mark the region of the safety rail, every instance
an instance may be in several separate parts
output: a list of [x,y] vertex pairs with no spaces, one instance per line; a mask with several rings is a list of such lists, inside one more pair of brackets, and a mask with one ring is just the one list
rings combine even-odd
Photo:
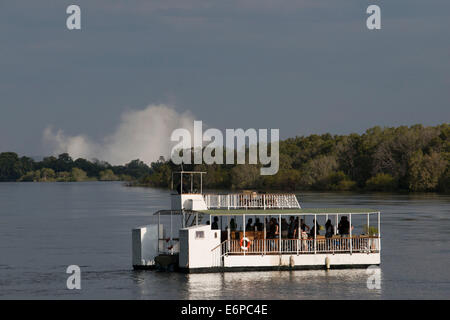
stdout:
[[316,239],[312,238],[302,239],[261,239],[251,240],[249,245],[245,242],[241,243],[241,240],[227,240],[223,242],[218,246],[212,250],[214,254],[218,254],[220,257],[228,254],[235,255],[258,254],[304,254],[327,253],[370,253],[379,252],[380,245],[380,238],[376,236],[353,236],[351,237],[344,237],[322,238]]
[[238,193],[233,194],[204,194],[204,198],[208,209],[229,209],[252,208],[266,209],[277,208],[300,208],[300,205],[295,195],[296,194],[276,194]]
[[223,267],[223,258],[224,254],[227,252],[227,247],[229,244],[229,242],[228,241],[224,241],[210,251],[212,252],[212,266],[215,267]]

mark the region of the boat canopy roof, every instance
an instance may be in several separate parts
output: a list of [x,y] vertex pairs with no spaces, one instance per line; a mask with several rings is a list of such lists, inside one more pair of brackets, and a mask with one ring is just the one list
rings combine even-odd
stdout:
[[224,209],[206,210],[198,211],[205,214],[216,215],[282,215],[319,215],[342,214],[371,214],[379,213],[378,210],[362,208],[300,208],[298,209],[268,209],[264,210],[258,209],[232,209],[228,210]]
[[[197,213],[220,216],[249,215],[312,215],[355,214],[372,214],[381,213],[377,210],[365,208],[299,208],[297,209],[268,209],[264,210],[260,209],[216,209],[195,211],[185,210],[185,213]],[[156,215],[173,215],[182,214],[182,210],[160,210],[153,214]]]

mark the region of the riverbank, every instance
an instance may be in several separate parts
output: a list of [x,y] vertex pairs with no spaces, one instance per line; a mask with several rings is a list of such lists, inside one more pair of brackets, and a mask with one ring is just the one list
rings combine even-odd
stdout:
[[[318,191],[345,191],[428,192],[450,193],[450,125],[446,123],[441,125],[427,127],[419,125],[390,128],[372,127],[362,134],[336,135],[326,134],[305,136],[286,139],[279,142],[279,171],[274,175],[260,175],[261,164],[228,164],[196,165],[184,164],[184,170],[207,172],[203,181],[204,187],[210,189],[243,190],[241,189],[295,191],[299,190]],[[73,160],[67,152],[55,157],[46,157],[40,162],[24,156],[20,157],[14,152],[0,153],[0,181],[63,181],[116,180],[129,181],[133,185],[169,188],[173,172],[181,168],[162,158],[148,165],[138,159],[123,165],[112,165],[104,161],[80,159]]]

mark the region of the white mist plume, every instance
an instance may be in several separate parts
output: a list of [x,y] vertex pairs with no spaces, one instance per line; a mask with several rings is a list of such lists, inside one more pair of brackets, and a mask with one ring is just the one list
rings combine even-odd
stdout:
[[52,148],[53,154],[57,155],[66,152],[74,159],[81,158],[91,159],[96,158],[100,160],[106,161],[114,165],[119,165],[127,163],[132,160],[139,159],[148,164],[159,159],[160,155],[169,159],[172,144],[170,138],[172,131],[178,128],[184,128],[193,133],[193,128],[194,118],[190,112],[179,113],[172,108],[162,104],[160,105],[150,105],[143,110],[136,110],[125,112],[121,117],[120,123],[115,132],[110,135],[105,137],[103,141],[95,142],[84,135],[70,136],[66,136],[62,130],[53,131],[51,127],[47,127],[44,131],[43,135],[44,143]]

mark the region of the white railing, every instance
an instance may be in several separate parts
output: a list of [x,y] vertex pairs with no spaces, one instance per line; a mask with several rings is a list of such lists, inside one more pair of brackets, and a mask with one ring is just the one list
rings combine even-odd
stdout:
[[232,254],[244,255],[251,254],[304,254],[327,253],[368,253],[379,252],[380,237],[356,236],[351,237],[335,237],[326,239],[322,238],[314,240],[313,238],[303,239],[262,239],[252,240],[249,247],[246,250],[241,248],[240,240],[227,240],[212,250],[216,260],[220,262],[223,255]]
[[212,267],[223,267],[223,256],[227,251],[227,246],[229,245],[228,241],[225,241],[223,242],[211,250],[212,252]]
[[240,193],[236,194],[204,194],[204,198],[208,209],[225,209],[256,208],[260,209],[283,208],[300,208],[297,198],[294,194],[249,194]]

